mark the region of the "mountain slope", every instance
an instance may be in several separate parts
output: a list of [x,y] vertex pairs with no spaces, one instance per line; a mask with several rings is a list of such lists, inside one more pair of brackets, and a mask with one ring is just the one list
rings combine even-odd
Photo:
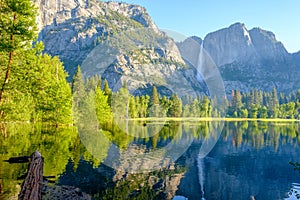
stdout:
[[[212,68],[200,69],[201,75],[196,70],[199,60],[200,46],[202,45],[207,53],[219,68],[226,87],[226,91],[229,95],[234,88],[243,91],[248,91],[254,88],[265,90],[270,90],[275,87],[282,92],[288,92],[300,88],[299,73],[299,53],[291,55],[286,50],[281,42],[277,41],[274,33],[258,28],[248,30],[244,24],[236,23],[230,26],[208,34],[203,41],[197,37],[192,37],[176,46],[174,41],[156,27],[145,9],[137,5],[113,2],[101,2],[93,0],[74,0],[70,1],[62,0],[51,1],[47,0],[34,0],[39,8],[39,17],[38,22],[40,30],[39,39],[43,41],[45,46],[45,51],[51,55],[58,55],[63,62],[70,75],[70,81],[78,64],[82,66],[87,77],[98,74],[109,81],[110,86],[117,90],[122,82],[126,79],[132,92],[144,93],[153,85],[168,87],[164,92],[169,95],[171,91],[182,94],[199,92],[208,93],[206,85],[202,80],[217,74]],[[107,44],[115,37],[119,37],[122,32],[127,32],[132,38],[126,38],[130,41],[137,40],[133,44],[134,48],[128,47],[122,48],[124,41],[118,43],[116,48]],[[190,47],[191,40],[199,45],[195,48]],[[149,44],[148,38],[152,39]]]
[[206,92],[205,86],[197,81],[190,81],[196,79],[192,69],[187,69],[178,49],[174,41],[156,27],[144,8],[137,5],[113,2],[103,2],[88,0],[76,0],[68,2],[63,0],[57,0],[53,2],[37,0],[36,3],[39,7],[40,16],[38,21],[40,29],[39,40],[43,41],[45,46],[45,51],[51,55],[58,55],[64,63],[66,70],[70,73],[69,81],[74,73],[77,65],[82,65],[82,70],[86,78],[99,73],[103,79],[107,79],[110,85],[114,91],[118,90],[126,79],[130,91],[137,94],[147,93],[152,85],[163,86],[160,92],[169,95],[173,93],[184,95],[188,93],[201,92]]
[[86,1],[80,0],[67,1],[61,0],[52,1],[46,0],[45,1],[37,0],[36,3],[38,5],[40,14],[38,21],[40,31],[38,39],[43,41],[45,45],[45,51],[51,55],[59,55],[60,59],[65,63],[66,69],[70,74],[72,76],[77,65],[82,63],[82,62],[88,54],[98,43],[109,35],[111,35],[119,31],[130,28],[137,28],[148,27],[157,32],[157,28],[150,19],[144,8],[138,6],[121,3],[110,2],[106,3],[87,0]]

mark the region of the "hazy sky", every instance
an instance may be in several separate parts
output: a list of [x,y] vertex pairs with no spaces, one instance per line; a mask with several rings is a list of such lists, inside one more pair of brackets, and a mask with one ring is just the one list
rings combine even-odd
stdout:
[[241,22],[245,24],[248,30],[252,29],[254,27],[259,27],[266,30],[272,31],[276,36],[277,40],[281,41],[289,52],[295,52],[300,50],[300,0],[223,0],[139,0],[125,0],[125,2],[137,4],[141,5],[145,7],[155,23],[159,28],[168,29],[175,31],[187,36],[196,35],[203,39],[207,33],[226,27],[236,22]]

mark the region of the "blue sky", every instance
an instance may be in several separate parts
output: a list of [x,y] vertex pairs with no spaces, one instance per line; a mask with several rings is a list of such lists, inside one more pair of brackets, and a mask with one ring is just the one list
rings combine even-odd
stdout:
[[155,23],[159,28],[172,30],[187,36],[196,35],[202,38],[204,38],[207,33],[226,27],[236,22],[241,22],[245,24],[248,30],[252,29],[254,27],[259,27],[266,30],[272,31],[276,36],[277,40],[281,41],[289,52],[295,52],[300,50],[300,0],[254,0],[249,1],[241,0],[205,0],[148,0],[125,0],[125,2],[141,5],[145,7]]

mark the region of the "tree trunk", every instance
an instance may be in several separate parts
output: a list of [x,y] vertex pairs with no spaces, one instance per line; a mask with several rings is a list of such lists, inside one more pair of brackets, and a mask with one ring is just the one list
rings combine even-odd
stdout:
[[41,200],[42,198],[42,193],[43,173],[43,158],[40,153],[37,151],[31,155],[31,157],[27,175],[22,185],[21,191],[19,195],[19,200]]
[[0,195],[4,193],[3,184],[3,182],[1,178],[0,180]]
[[[13,48],[12,51],[11,49],[9,53],[9,57],[6,73],[5,78],[1,88],[0,95],[0,103],[1,103],[3,96],[5,87],[9,80],[10,73],[11,69],[12,62],[13,62],[14,47]],[[14,46],[14,38],[14,34],[13,32],[10,36],[10,43],[13,47]],[[17,15],[18,14],[14,13],[13,20],[13,26],[15,26],[17,19]]]

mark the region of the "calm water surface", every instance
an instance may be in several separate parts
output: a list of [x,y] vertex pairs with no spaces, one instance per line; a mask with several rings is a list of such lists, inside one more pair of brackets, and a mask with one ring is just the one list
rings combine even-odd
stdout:
[[[297,199],[295,191],[300,192],[300,174],[293,169],[289,162],[300,162],[300,128],[298,123],[250,122],[228,122],[224,124],[220,138],[216,132],[217,122],[169,122],[142,122],[143,130],[132,128],[129,132],[143,135],[125,134],[120,129],[113,127],[105,132],[106,140],[86,130],[79,130],[79,135],[76,127],[55,128],[38,125],[22,124],[8,125],[6,135],[0,136],[0,199],[13,199],[17,197],[22,181],[22,175],[26,174],[27,164],[10,164],[4,161],[11,157],[29,155],[35,150],[39,150],[45,158],[44,171],[44,176],[56,176],[50,179],[49,185],[60,187],[66,185],[75,187],[88,194],[95,199],[208,199],[231,199],[236,200],[255,199],[259,200],[290,199]],[[182,138],[190,142],[186,152],[170,165],[166,165],[163,169],[133,174],[122,171],[116,171],[102,163],[112,159],[119,159],[114,169],[137,169],[141,166],[151,166],[156,161],[144,159],[142,163],[132,161],[131,157],[124,155],[112,153],[112,143],[123,151],[129,151],[138,157],[154,150],[159,152],[173,142],[178,144],[177,149],[184,145]],[[210,153],[204,158],[200,157],[202,144],[211,137],[217,137],[217,142]],[[85,131],[88,132],[84,136],[80,135]],[[168,159],[166,152],[163,158]],[[150,135],[154,130],[158,130],[154,134]],[[85,141],[90,141],[90,147]]]

